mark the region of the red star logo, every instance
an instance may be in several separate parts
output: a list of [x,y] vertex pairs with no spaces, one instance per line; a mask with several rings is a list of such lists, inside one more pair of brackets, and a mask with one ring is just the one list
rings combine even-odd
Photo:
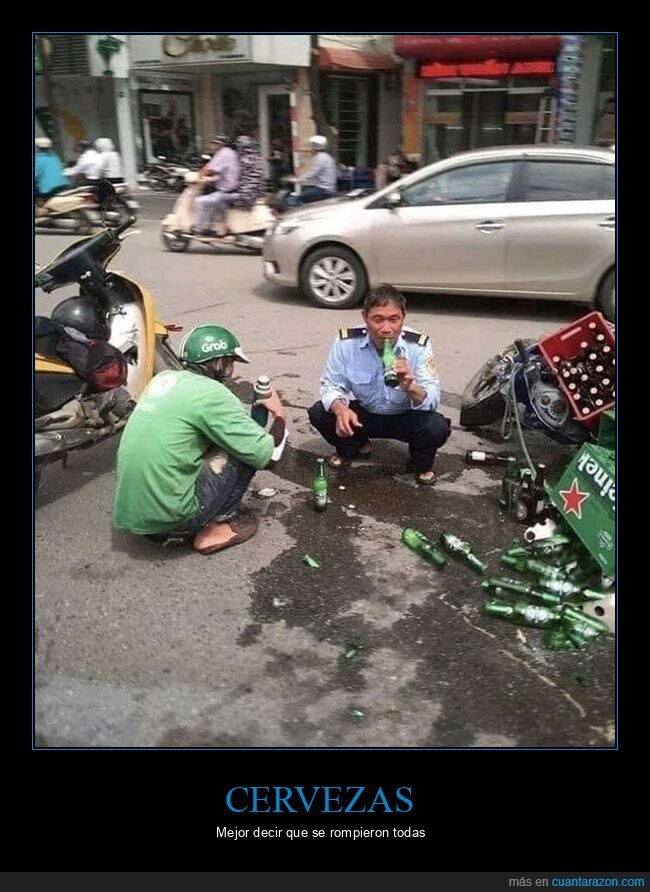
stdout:
[[576,515],[578,519],[582,519],[582,503],[589,497],[590,493],[580,491],[578,485],[577,481],[574,477],[570,489],[559,491],[564,501],[564,512],[568,514],[572,512]]

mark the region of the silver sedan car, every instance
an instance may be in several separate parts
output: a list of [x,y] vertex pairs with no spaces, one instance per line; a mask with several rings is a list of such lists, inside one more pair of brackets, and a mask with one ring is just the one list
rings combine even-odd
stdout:
[[461,153],[412,173],[378,192],[360,197],[346,196],[304,206],[281,217],[266,233],[263,252],[264,275],[270,282],[298,288],[321,307],[344,308],[360,303],[368,288],[387,281],[402,291],[577,301],[596,305],[610,321],[615,317],[615,153],[608,148],[536,145],[492,148]]

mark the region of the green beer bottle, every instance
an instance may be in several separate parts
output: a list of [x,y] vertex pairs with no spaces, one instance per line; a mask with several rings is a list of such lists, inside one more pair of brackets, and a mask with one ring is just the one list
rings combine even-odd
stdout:
[[509,604],[502,601],[490,600],[484,603],[483,610],[486,615],[504,618],[516,623],[536,627],[548,627],[558,622],[561,618],[561,608],[538,605],[533,605],[523,602],[518,602],[514,604]]
[[509,457],[507,461],[501,486],[501,493],[499,499],[499,506],[505,510],[511,510],[514,506],[518,482],[518,466],[516,457]]
[[602,621],[596,617],[586,614],[578,608],[567,604],[563,606],[562,611],[563,616],[569,624],[574,624],[579,627],[585,624],[596,630],[598,634],[606,634],[609,630],[608,626]]
[[316,468],[314,477],[312,481],[312,491],[314,507],[317,512],[324,512],[328,503],[328,482],[326,474],[325,459],[319,457],[316,462]]
[[395,358],[393,351],[391,339],[384,339],[382,355],[382,361],[384,368],[384,383],[389,387],[394,388],[398,386],[398,378],[393,367]]
[[402,541],[412,550],[429,562],[439,567],[444,567],[447,563],[447,557],[442,553],[431,543],[427,539],[422,533],[412,528],[405,528],[402,532]]
[[501,595],[505,592],[513,592],[526,595],[540,601],[544,604],[553,605],[559,604],[561,600],[558,595],[550,592],[535,590],[531,584],[516,580],[503,577],[490,577],[482,582],[481,586],[485,588],[492,588],[497,595]]
[[444,548],[448,553],[462,557],[471,567],[481,573],[486,571],[487,565],[472,553],[470,544],[463,541],[451,533],[443,532],[440,537],[440,541]]
[[588,600],[598,600],[604,597],[604,593],[588,588],[584,588],[570,580],[545,578],[543,577],[539,579],[539,586],[548,592],[552,592],[560,596],[568,596],[579,595]]
[[510,555],[506,553],[500,557],[500,562],[514,569],[521,573],[530,572],[538,577],[542,577],[554,579],[561,579],[565,578],[564,570],[560,567],[554,567],[533,558],[527,558]]
[[574,643],[568,635],[563,625],[558,628],[549,628],[545,634],[543,640],[544,646],[551,650],[573,650],[576,645]]

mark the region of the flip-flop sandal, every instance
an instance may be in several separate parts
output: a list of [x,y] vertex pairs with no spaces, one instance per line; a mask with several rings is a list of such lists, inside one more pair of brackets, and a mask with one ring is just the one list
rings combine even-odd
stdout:
[[[437,481],[437,473],[433,472],[427,472],[416,473],[415,476],[416,484],[424,486],[433,486]],[[433,475],[429,478],[424,478],[424,474],[429,474]]]
[[337,470],[346,466],[350,464],[351,460],[342,456],[337,453],[333,453],[326,459],[326,463],[329,468]]
[[230,547],[244,542],[253,537],[257,531],[259,524],[257,519],[253,518],[249,519],[232,519],[227,521],[232,530],[235,532],[235,536],[222,543],[197,550],[201,555],[210,555]]

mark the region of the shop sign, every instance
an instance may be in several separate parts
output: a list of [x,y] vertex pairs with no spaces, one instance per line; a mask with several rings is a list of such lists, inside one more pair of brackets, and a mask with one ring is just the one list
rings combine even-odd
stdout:
[[192,34],[188,35],[131,35],[131,50],[132,64],[137,67],[155,65],[217,63],[251,61],[250,35],[229,35],[225,34],[207,35]]

